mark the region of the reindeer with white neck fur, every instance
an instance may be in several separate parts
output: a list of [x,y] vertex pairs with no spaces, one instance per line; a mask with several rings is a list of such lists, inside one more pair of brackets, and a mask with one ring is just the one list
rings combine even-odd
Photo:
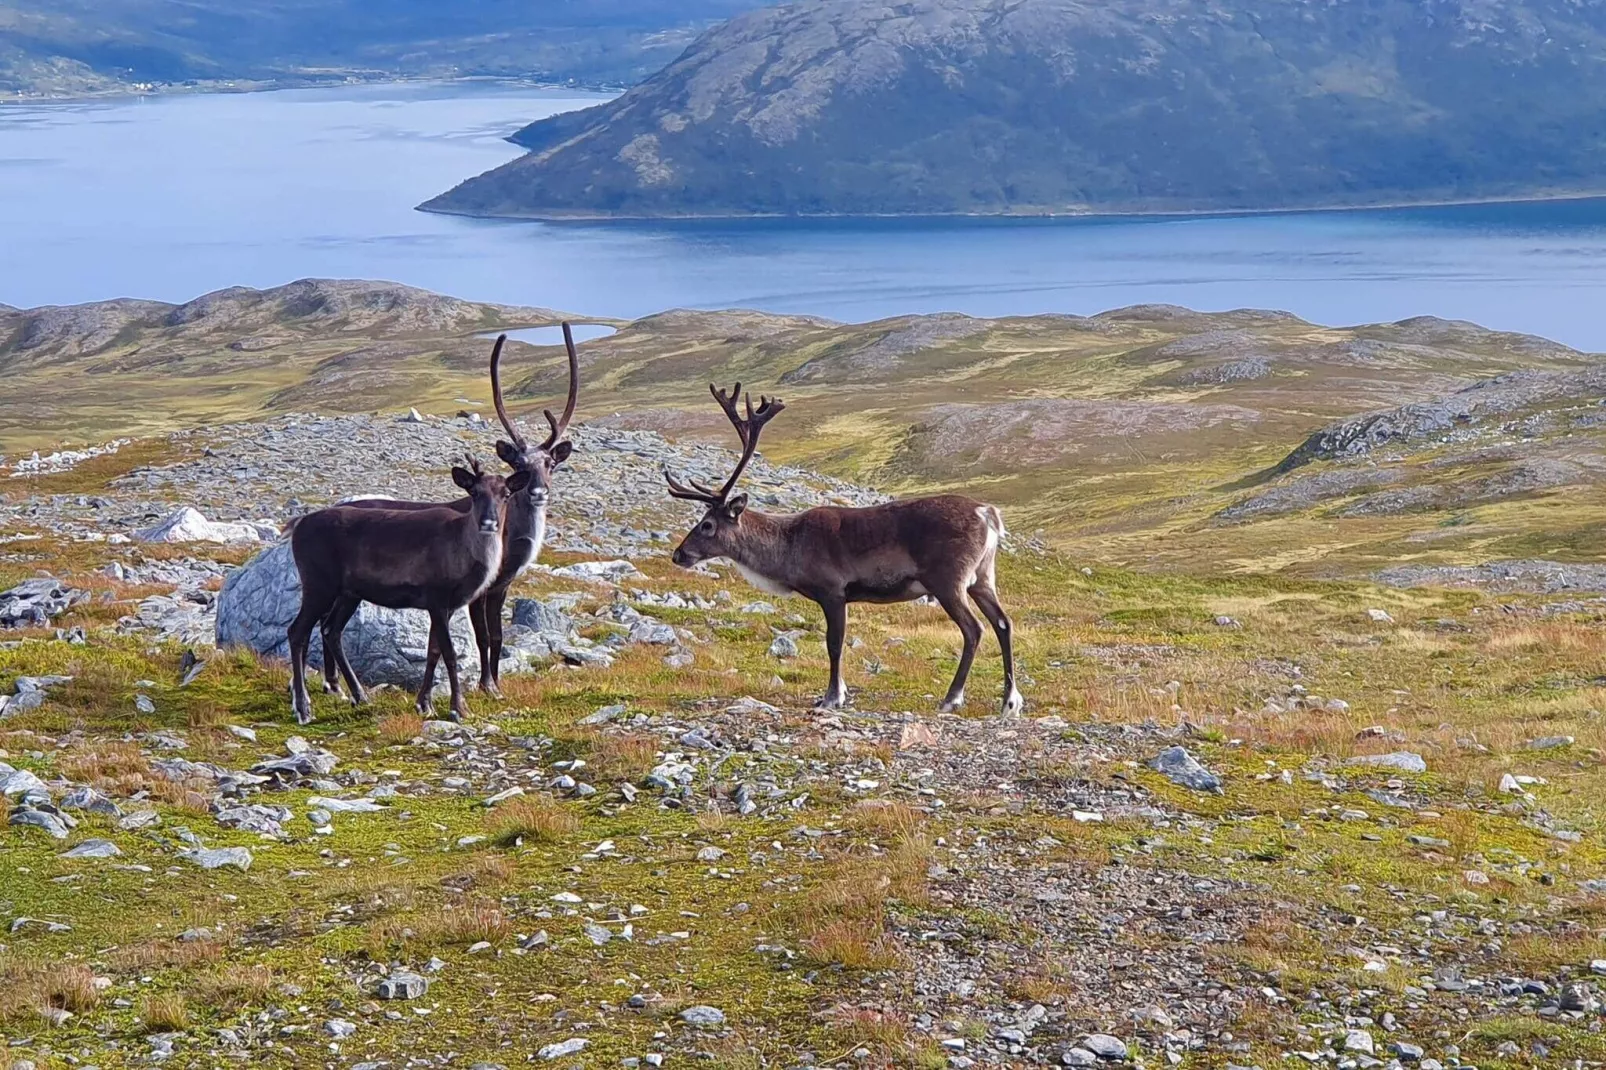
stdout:
[[989,620],[1000,644],[1005,673],[1003,713],[1014,716],[1024,705],[1014,681],[1011,623],[995,592],[995,563],[1005,524],[998,508],[960,495],[938,495],[861,508],[821,506],[793,515],[771,516],[748,507],[748,496],[731,492],[755,453],[762,428],[785,407],[781,401],[762,397],[756,412],[748,395],[745,418],[737,412],[740,383],[729,394],[711,385],[709,389],[737,431],[744,450],[734,471],[717,491],[695,482],[682,484],[665,471],[671,496],[706,504],[705,515],[673,552],[674,563],[688,568],[715,556],[731,560],[753,586],[772,593],[801,595],[818,603],[825,614],[831,680],[820,706],[837,709],[848,702],[840,666],[849,602],[896,603],[932,595],[963,633],[963,647],[957,671],[940,709],[946,712],[960,708],[982,629],[966,602],[967,595]]

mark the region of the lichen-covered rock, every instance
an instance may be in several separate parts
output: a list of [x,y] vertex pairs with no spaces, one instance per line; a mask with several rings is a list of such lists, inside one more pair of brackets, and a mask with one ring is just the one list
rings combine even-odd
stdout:
[[182,543],[187,542],[240,543],[262,542],[276,537],[278,533],[276,526],[268,522],[221,522],[211,521],[197,509],[188,506],[178,509],[154,526],[136,532],[135,538],[142,542]]
[[46,576],[27,580],[5,591],[0,593],[0,628],[43,627],[74,604],[88,597],[88,593],[68,586],[55,578]]
[[[229,574],[217,599],[216,645],[245,647],[268,657],[288,658],[287,628],[300,609],[301,587],[290,544],[281,541]],[[355,672],[365,685],[387,683],[412,688],[420,684],[427,653],[429,619],[422,610],[392,610],[364,603],[353,616],[342,637],[343,648]],[[460,611],[453,619],[452,636],[465,682],[478,673],[479,662],[466,611]],[[321,636],[314,630],[308,657],[310,667],[322,669]],[[445,683],[444,667],[437,671],[437,684]]]

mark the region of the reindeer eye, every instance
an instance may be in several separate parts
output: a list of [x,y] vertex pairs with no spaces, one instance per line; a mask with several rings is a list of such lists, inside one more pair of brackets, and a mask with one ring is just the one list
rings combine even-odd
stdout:
[[704,520],[700,526],[700,529],[703,534],[713,534],[716,526],[713,520]]

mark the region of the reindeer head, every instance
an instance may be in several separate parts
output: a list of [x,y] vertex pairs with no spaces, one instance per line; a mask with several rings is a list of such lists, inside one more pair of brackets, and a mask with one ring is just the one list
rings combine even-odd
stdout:
[[517,473],[527,474],[527,491],[530,504],[538,508],[545,506],[550,495],[551,475],[572,454],[572,444],[563,438],[576,408],[578,385],[578,358],[569,323],[565,322],[562,327],[569,360],[569,390],[562,418],[555,418],[549,409],[543,412],[551,427],[551,434],[538,446],[532,447],[515,427],[505,411],[499,376],[499,366],[506,335],[499,336],[493,349],[490,371],[496,412],[512,441],[500,440],[494,445],[498,456]]
[[747,494],[731,495],[732,489],[755,453],[760,433],[765,424],[786,407],[780,400],[761,397],[761,406],[755,412],[749,394],[745,399],[745,419],[737,413],[736,400],[741,394],[741,384],[737,383],[730,393],[710,385],[710,391],[736,429],[743,446],[741,459],[722,487],[715,491],[695,481],[688,481],[689,485],[680,483],[666,470],[664,474],[672,497],[706,503],[708,507],[700,522],[685,537],[671,556],[674,563],[682,567],[692,567],[704,560],[715,557],[736,557],[742,532],[741,519],[748,503]]
[[453,481],[471,497],[471,514],[481,531],[486,534],[498,534],[502,525],[506,504],[511,497],[526,490],[531,477],[528,472],[520,471],[505,479],[485,472],[477,458],[468,458],[465,465],[452,468]]

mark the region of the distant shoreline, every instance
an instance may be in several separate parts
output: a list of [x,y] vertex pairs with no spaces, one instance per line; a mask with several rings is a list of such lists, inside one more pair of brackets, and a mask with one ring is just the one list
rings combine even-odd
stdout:
[[390,85],[502,85],[533,89],[619,94],[629,87],[601,83],[559,82],[505,75],[433,76],[407,76],[390,73],[376,73],[372,76],[349,72],[321,77],[316,75],[258,80],[236,79],[189,83],[163,83],[123,85],[99,91],[57,94],[0,94],[0,109],[10,106],[104,102],[156,96],[236,95],[296,90],[335,89]]
[[1151,209],[1019,210],[994,212],[844,213],[689,212],[673,214],[646,214],[567,212],[492,213],[462,210],[432,204],[439,196],[416,206],[416,210],[432,214],[508,222],[587,223],[681,223],[763,221],[825,222],[840,221],[957,221],[961,220],[990,221],[1051,222],[1086,220],[1194,219],[1353,212],[1557,203],[1606,200],[1606,188],[1591,192],[1576,191],[1412,201],[1403,200],[1302,206],[1202,209]]

